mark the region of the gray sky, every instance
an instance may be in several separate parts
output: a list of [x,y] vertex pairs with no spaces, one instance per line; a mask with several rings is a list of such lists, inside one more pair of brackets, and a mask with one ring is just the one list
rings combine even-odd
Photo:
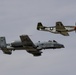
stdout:
[[76,19],[76,0],[68,0],[70,1],[62,0],[0,0],[0,36],[5,36],[7,40],[7,42],[11,42],[19,39],[19,35],[26,34],[30,35],[30,39],[31,38],[33,42],[42,41],[48,41],[49,39],[52,40],[54,39],[60,43],[64,44],[65,46],[65,48],[63,49],[52,50],[52,49],[47,50],[43,51],[43,52],[42,56],[38,57],[34,57],[34,56],[30,54],[25,51],[14,51],[12,55],[6,55],[1,52],[3,51],[0,51],[0,75],[76,75],[76,34],[73,32],[71,32],[69,37],[65,37],[61,35],[57,35],[47,32],[41,32],[36,30],[36,27],[38,22],[42,22],[45,26],[54,26],[56,21],[61,21],[66,25],[75,25]]

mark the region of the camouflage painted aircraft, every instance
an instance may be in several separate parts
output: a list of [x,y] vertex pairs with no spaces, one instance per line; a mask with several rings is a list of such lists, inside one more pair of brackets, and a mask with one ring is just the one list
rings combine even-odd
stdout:
[[36,43],[33,43],[29,37],[28,35],[22,35],[21,34],[20,39],[19,41],[15,41],[11,43],[6,43],[6,41],[5,37],[0,37],[0,48],[3,52],[5,54],[10,54],[8,55],[12,54],[12,51],[17,50],[25,50],[29,53],[33,54],[35,56],[41,56],[41,52],[42,54],[41,50],[44,49],[55,49],[64,48],[64,45],[57,42],[55,40],[51,41],[50,40],[47,42],[40,42],[40,41]]
[[40,21],[37,25],[37,30],[46,31],[57,34],[61,34],[65,36],[69,36],[68,32],[76,31],[76,26],[65,26],[61,23],[63,22],[56,22],[56,26],[49,27],[43,26],[41,22]]

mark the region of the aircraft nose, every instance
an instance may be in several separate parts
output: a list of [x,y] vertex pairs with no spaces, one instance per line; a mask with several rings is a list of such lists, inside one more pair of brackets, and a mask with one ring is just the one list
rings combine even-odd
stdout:
[[76,30],[76,26],[75,25],[74,30]]
[[61,48],[65,48],[64,45],[61,45]]

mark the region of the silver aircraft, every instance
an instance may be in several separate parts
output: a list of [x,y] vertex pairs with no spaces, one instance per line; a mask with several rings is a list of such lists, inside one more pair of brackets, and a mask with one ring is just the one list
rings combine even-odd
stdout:
[[36,43],[33,43],[29,37],[28,35],[22,35],[21,34],[20,39],[19,41],[15,41],[11,43],[6,43],[6,41],[5,37],[0,37],[0,48],[3,52],[5,54],[12,54],[12,51],[17,50],[25,50],[29,53],[33,54],[35,56],[40,56],[42,52],[40,51],[43,49],[53,49],[64,48],[64,45],[57,42],[55,40],[51,41],[50,40],[47,42],[40,42],[40,41]]
[[43,26],[41,22],[40,21],[37,25],[37,30],[46,31],[57,34],[61,34],[65,36],[69,36],[69,33],[68,32],[76,31],[76,26],[64,26],[62,22],[56,22],[56,26],[49,27]]

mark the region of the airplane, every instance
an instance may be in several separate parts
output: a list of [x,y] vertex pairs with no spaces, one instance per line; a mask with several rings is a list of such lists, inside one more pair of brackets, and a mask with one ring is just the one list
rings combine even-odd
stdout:
[[55,49],[64,48],[64,45],[59,43],[54,40],[53,41],[49,40],[48,42],[42,42],[38,41],[37,43],[33,43],[29,36],[27,35],[20,35],[20,40],[9,43],[6,43],[6,38],[4,37],[0,37],[0,48],[3,52],[5,54],[11,55],[12,53],[12,51],[19,50],[25,50],[29,53],[33,54],[33,56],[41,56],[41,52],[42,54],[41,50],[44,49]]
[[69,32],[75,31],[76,33],[76,26],[64,26],[62,22],[58,21],[57,23],[56,21],[56,26],[49,27],[43,26],[41,22],[40,21],[37,25],[37,30],[44,31],[46,31],[57,34],[61,34],[65,36],[69,36],[69,35],[68,31]]

